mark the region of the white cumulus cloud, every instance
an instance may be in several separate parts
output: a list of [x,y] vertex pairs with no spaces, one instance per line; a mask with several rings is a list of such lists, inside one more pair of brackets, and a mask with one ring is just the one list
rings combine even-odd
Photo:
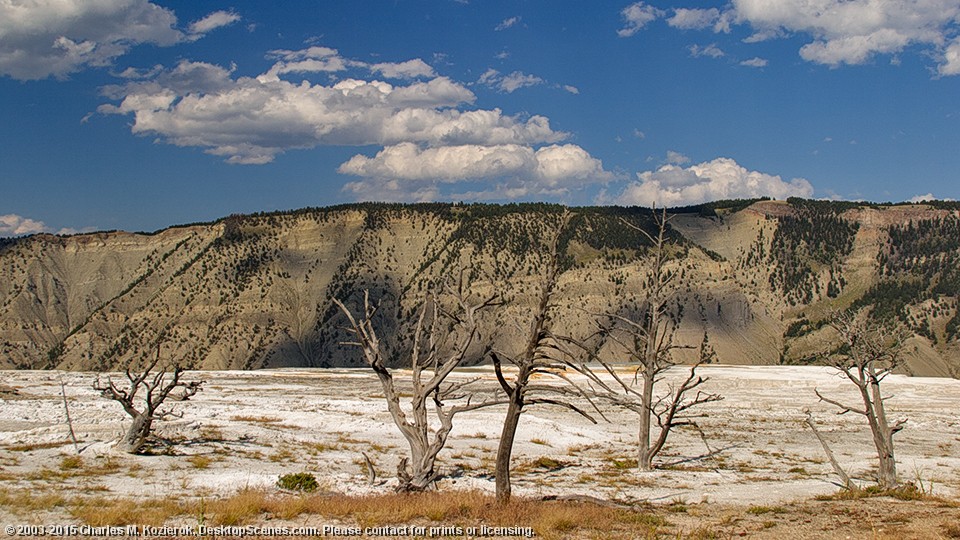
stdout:
[[662,11],[641,1],[628,6],[621,11],[621,15],[624,21],[624,27],[617,31],[618,36],[623,37],[629,37],[634,35],[648,24],[664,14]]
[[610,175],[603,170],[602,163],[579,146],[571,144],[546,146],[536,150],[529,146],[515,144],[493,145],[464,145],[423,148],[413,143],[403,143],[386,147],[371,158],[363,155],[356,155],[339,167],[339,172],[356,176],[390,178],[409,180],[438,180],[447,182],[505,176],[526,176],[553,186],[566,181],[591,179],[606,180]]
[[330,62],[340,56],[332,49],[314,47],[304,51],[273,51],[279,62],[260,77],[234,77],[232,70],[206,63],[185,61],[146,80],[137,80],[104,89],[104,95],[117,102],[101,105],[99,113],[133,115],[132,133],[150,136],[177,146],[198,147],[236,164],[264,164],[286,150],[310,148],[321,145],[393,145],[404,142],[435,146],[474,144],[486,145],[554,143],[564,139],[568,134],[551,130],[548,119],[542,116],[507,116],[500,110],[460,110],[475,101],[474,93],[461,84],[444,77],[395,85],[380,80],[345,79],[330,85],[288,81],[280,77],[308,61]]
[[228,23],[228,19],[237,15],[226,12],[216,12],[194,23],[195,31],[189,36],[177,28],[177,17],[173,11],[145,0],[4,0],[0,2],[0,75],[6,75],[19,80],[35,80],[49,77],[64,78],[87,67],[102,67],[111,65],[115,59],[139,44],[166,46],[199,38],[206,32]]
[[504,20],[495,27],[495,31],[501,31],[512,27],[519,23],[522,18],[518,16],[514,16]]
[[943,50],[949,37],[956,34],[960,20],[960,2],[954,0],[781,0],[774,2],[767,0],[733,0],[731,9],[737,22],[749,24],[757,32],[747,40],[753,42],[796,34],[810,35],[814,40],[800,47],[800,56],[806,60],[835,67],[842,64],[863,64],[877,54],[899,53],[910,45],[921,45],[929,47],[942,58],[941,75],[945,65],[949,65],[949,48]]
[[675,8],[673,16],[667,19],[668,25],[681,29],[703,29],[715,25],[720,19],[720,12],[717,8],[701,9]]
[[720,58],[726,55],[716,44],[711,44],[704,46],[700,46],[695,44],[688,47],[688,49],[692,57],[701,57]]
[[371,71],[378,73],[387,78],[397,79],[431,78],[437,76],[432,67],[427,64],[421,59],[419,58],[398,63],[380,63],[369,65]]
[[960,74],[960,37],[953,40],[946,48],[942,62],[938,69],[939,74],[944,76],[951,75],[956,75]]
[[356,155],[339,167],[340,173],[366,177],[396,178],[406,180],[416,180],[435,179],[443,181],[456,181],[466,179],[508,175],[523,172],[532,172],[536,165],[535,152],[531,147],[516,144],[489,146],[473,145],[446,146],[435,148],[422,148],[413,143],[402,143],[386,147],[371,158],[363,155]]
[[677,151],[669,150],[666,157],[666,162],[669,164],[678,165],[682,165],[690,162],[691,161],[689,157]]
[[47,233],[65,235],[76,234],[86,232],[91,232],[96,229],[90,227],[82,229],[62,228],[56,231],[47,225],[42,221],[35,220],[15,214],[8,214],[6,215],[0,215],[0,237],[12,237],[43,233]]
[[11,236],[19,236],[45,232],[49,232],[49,228],[42,222],[14,214],[9,214],[5,215],[0,215],[0,237]]
[[947,198],[940,198],[935,196],[931,193],[928,193],[924,195],[917,195],[907,200],[907,202],[914,203],[918,203],[936,201],[952,201],[955,199]]
[[768,60],[759,57],[755,57],[750,59],[746,60],[740,62],[740,65],[751,67],[761,68],[768,65]]
[[313,46],[308,48],[294,51],[290,50],[274,50],[269,52],[268,57],[278,60],[267,72],[258,78],[263,79],[279,80],[279,76],[290,73],[332,73],[346,70],[348,61],[341,56],[337,50],[331,48],[319,46]]
[[[603,169],[602,162],[577,145],[570,144],[545,146],[535,150],[529,146],[513,144],[497,145],[461,145],[426,148],[413,143],[402,143],[385,148],[372,157],[357,155],[341,165],[338,172],[365,178],[345,185],[345,190],[361,197],[368,197],[384,190],[388,192],[430,194],[435,197],[446,191],[447,196],[477,200],[498,198],[509,199],[525,196],[554,196],[568,193],[593,183],[606,181],[612,178],[611,174]],[[440,184],[467,183],[481,183],[473,192],[453,194],[440,188]]]
[[672,164],[665,165],[654,171],[637,173],[638,182],[629,183],[616,200],[618,204],[649,206],[682,206],[723,199],[768,197],[782,199],[793,196],[809,198],[813,193],[813,187],[806,179],[796,178],[786,183],[780,176],[748,170],[729,158],[718,158],[685,168]]
[[200,35],[208,33],[213,30],[230,25],[241,20],[241,16],[235,12],[222,10],[211,13],[204,17],[190,24],[188,30],[190,34],[196,35]]
[[523,73],[519,71],[515,71],[505,76],[495,69],[490,68],[483,73],[477,82],[489,87],[505,93],[511,93],[519,89],[539,85],[545,82],[542,78],[532,75]]

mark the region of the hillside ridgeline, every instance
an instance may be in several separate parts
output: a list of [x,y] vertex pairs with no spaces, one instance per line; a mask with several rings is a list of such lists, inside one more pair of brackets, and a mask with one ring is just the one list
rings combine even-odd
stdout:
[[[320,367],[361,365],[357,350],[341,344],[347,337],[333,297],[357,307],[365,289],[381,303],[380,322],[394,353],[411,346],[405,339],[432,282],[465,267],[479,293],[498,292],[503,302],[484,322],[482,336],[492,337],[502,351],[518,350],[538,288],[544,250],[542,242],[564,208],[556,205],[361,204],[225,218],[214,223],[174,227],[151,234],[108,232],[63,237],[43,235],[0,241],[0,369],[114,370],[148,357],[162,335],[163,355],[197,369],[249,369],[292,366]],[[728,201],[672,210],[673,257],[669,265],[683,285],[674,292],[673,310],[682,320],[676,339],[693,347],[677,355],[691,361],[705,333],[720,362],[734,364],[816,363],[833,338],[824,321],[833,311],[873,304],[875,315],[897,323],[912,335],[906,371],[920,375],[957,376],[960,372],[960,206],[948,203],[913,205],[878,205],[795,200]],[[622,221],[653,231],[652,212],[641,208],[595,207],[570,209],[576,214],[564,237],[565,262],[554,316],[565,333],[584,336],[593,330],[597,314],[622,310],[625,298],[642,298],[648,241]]]

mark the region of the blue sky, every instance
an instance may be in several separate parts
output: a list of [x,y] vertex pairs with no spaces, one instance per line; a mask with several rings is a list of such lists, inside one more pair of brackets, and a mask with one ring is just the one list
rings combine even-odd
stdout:
[[179,223],[212,220],[225,215],[367,200],[555,201],[570,204],[693,204],[711,199],[763,196],[904,201],[927,197],[960,199],[960,0],[733,0],[729,2],[596,2],[451,0],[387,2],[97,0],[11,0],[0,4],[0,236],[110,229],[153,230]]

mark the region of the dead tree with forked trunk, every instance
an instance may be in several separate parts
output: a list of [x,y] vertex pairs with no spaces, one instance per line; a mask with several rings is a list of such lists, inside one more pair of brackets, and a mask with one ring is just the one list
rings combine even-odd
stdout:
[[[479,340],[478,314],[496,303],[496,295],[478,300],[471,298],[470,286],[461,270],[455,287],[446,282],[441,287],[456,303],[453,311],[443,310],[437,291],[431,291],[420,311],[414,331],[409,363],[412,391],[409,410],[404,410],[400,402],[400,394],[396,387],[394,373],[388,366],[388,360],[374,324],[379,305],[371,302],[368,291],[364,291],[363,312],[357,317],[338,299],[333,300],[349,321],[347,331],[355,335],[355,341],[344,343],[360,348],[365,360],[377,375],[383,389],[388,409],[395,423],[408,443],[411,455],[402,459],[398,467],[399,491],[421,491],[432,487],[441,476],[436,467],[436,459],[453,427],[454,416],[458,413],[504,403],[503,399],[491,399],[474,403],[467,387],[478,379],[449,383],[444,381],[465,360],[468,350]],[[429,418],[429,401],[433,407],[439,426],[434,429]]]
[[[708,379],[697,374],[698,367],[712,358],[712,351],[704,338],[699,357],[684,380],[665,394],[657,395],[657,386],[662,380],[665,372],[676,365],[671,352],[681,347],[673,341],[680,317],[669,312],[668,301],[672,293],[679,288],[675,283],[678,273],[667,268],[670,241],[668,237],[670,219],[665,208],[658,214],[654,207],[655,235],[627,221],[622,223],[644,235],[652,246],[652,263],[644,284],[646,296],[636,307],[633,315],[608,314],[613,326],[608,331],[611,340],[618,344],[629,355],[629,363],[637,365],[632,380],[623,378],[607,362],[600,363],[613,380],[612,386],[596,379],[603,389],[602,396],[638,414],[638,468],[642,471],[654,470],[654,458],[660,453],[673,429],[682,426],[696,426],[690,409],[703,404],[721,400],[721,395],[704,392],[698,388]],[[654,421],[659,431],[654,434]]]
[[[829,362],[857,387],[861,398],[862,406],[852,406],[824,396],[815,388],[815,393],[820,400],[840,408],[838,414],[855,413],[865,417],[870,428],[879,460],[877,480],[880,488],[896,488],[898,484],[893,436],[905,427],[906,419],[891,423],[887,416],[885,401],[890,397],[882,395],[881,382],[900,365],[902,359],[900,355],[904,348],[905,334],[870,319],[868,310],[864,309],[857,313],[847,312],[834,316],[829,324],[837,333],[840,339],[840,346],[831,353]],[[851,485],[848,479],[845,484]]]
[[[157,342],[157,356],[143,369],[135,373],[128,367],[125,372],[129,385],[118,385],[108,376],[106,384],[102,383],[99,375],[93,384],[93,388],[101,393],[103,397],[116,401],[121,404],[124,410],[132,419],[132,424],[115,448],[121,451],[133,454],[140,453],[151,438],[155,422],[182,415],[161,407],[168,398],[184,401],[202,389],[203,381],[181,381],[184,370],[179,366],[174,366],[172,373],[162,368],[157,371],[160,360],[161,343]],[[138,401],[137,396],[141,390],[146,391],[142,402]],[[183,391],[173,393],[178,388]]]
[[[540,404],[559,406],[572,410],[596,423],[592,416],[572,402],[569,398],[578,397],[590,399],[589,393],[574,383],[565,373],[570,369],[577,370],[577,364],[572,361],[562,345],[565,339],[553,333],[550,315],[554,307],[553,299],[561,269],[562,255],[561,240],[573,214],[565,210],[548,241],[545,266],[542,276],[540,294],[529,328],[524,349],[515,358],[495,350],[491,352],[496,377],[507,397],[508,405],[497,452],[495,470],[496,498],[499,503],[508,503],[511,497],[510,467],[513,445],[521,416],[528,406]],[[538,375],[552,377],[560,381],[562,385],[532,384],[530,379]],[[516,366],[517,372],[510,382],[502,369],[505,362]]]

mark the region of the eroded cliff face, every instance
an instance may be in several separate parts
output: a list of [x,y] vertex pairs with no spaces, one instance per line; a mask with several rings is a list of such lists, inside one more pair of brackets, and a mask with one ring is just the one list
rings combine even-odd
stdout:
[[[410,330],[430,284],[463,268],[472,276],[476,294],[498,293],[504,303],[485,315],[482,333],[506,353],[519,349],[538,289],[546,236],[557,221],[559,207],[546,205],[462,206],[440,205],[358,205],[257,216],[233,216],[213,224],[172,228],[150,235],[116,232],[60,237],[39,235],[0,244],[0,368],[118,369],[153,355],[159,338],[163,357],[201,369],[248,369],[285,366],[352,366],[362,362],[356,351],[345,345],[344,320],[332,304],[334,296],[357,308],[364,289],[382,305],[378,323],[392,355],[409,346]],[[883,303],[891,293],[900,299],[888,315],[913,333],[907,369],[915,374],[956,375],[958,371],[957,292],[949,266],[960,259],[955,244],[928,242],[960,222],[957,209],[920,206],[871,207],[802,201],[702,206],[670,220],[676,246],[669,267],[678,274],[671,308],[681,319],[677,340],[692,349],[677,351],[679,358],[692,361],[705,334],[723,364],[768,364],[812,361],[830,344],[831,332],[821,323],[832,311],[866,303]],[[588,335],[594,327],[596,314],[624,309],[631,299],[642,300],[648,264],[644,237],[624,226],[622,219],[649,229],[653,225],[649,209],[574,208],[575,217],[565,237],[566,262],[553,317],[564,334]]]

